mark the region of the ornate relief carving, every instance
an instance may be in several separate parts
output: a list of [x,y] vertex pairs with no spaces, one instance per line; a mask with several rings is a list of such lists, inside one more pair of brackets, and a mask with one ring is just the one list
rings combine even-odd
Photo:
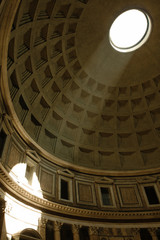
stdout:
[[3,198],[0,198],[0,206],[3,214],[4,212],[5,214],[6,204],[6,203]]
[[92,226],[90,226],[89,229],[89,235],[98,235],[98,232],[99,228]]
[[11,203],[10,202],[6,202],[5,213],[10,214],[11,212],[13,207]]
[[119,229],[115,229],[117,230],[117,234],[118,236],[122,236],[122,232],[120,228],[117,228]]
[[103,178],[96,178],[95,181],[97,183],[102,183],[109,184],[113,184],[114,180],[110,178],[106,177],[101,177]]
[[134,235],[138,235],[140,233],[140,229],[138,228],[133,228],[132,231]]
[[81,225],[73,224],[72,226],[72,230],[74,234],[79,234],[79,231],[81,227]]
[[38,221],[39,223],[39,227],[45,227],[47,222],[47,219],[43,217],[41,217],[41,219],[40,217]]
[[158,228],[154,228],[156,227],[152,228],[149,228],[150,231],[154,233],[156,233],[156,232]]
[[152,183],[157,181],[157,178],[153,176],[146,176],[144,177],[140,177],[136,178],[137,182],[140,183]]
[[60,231],[61,227],[62,227],[63,223],[58,221],[55,221],[54,224],[54,230],[56,231]]

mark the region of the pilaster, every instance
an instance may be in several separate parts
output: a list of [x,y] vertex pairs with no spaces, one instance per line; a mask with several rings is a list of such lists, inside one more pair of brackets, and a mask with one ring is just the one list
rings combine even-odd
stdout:
[[46,240],[46,227],[47,219],[46,219],[43,217],[39,219],[39,222],[38,231],[41,236],[43,240]]

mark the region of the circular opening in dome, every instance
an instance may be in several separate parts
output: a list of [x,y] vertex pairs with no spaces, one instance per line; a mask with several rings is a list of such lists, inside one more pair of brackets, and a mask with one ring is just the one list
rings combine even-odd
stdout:
[[135,9],[131,9],[131,10],[126,11],[119,15],[115,20],[112,25],[110,29],[109,36],[112,47],[118,51],[123,52],[128,52],[133,51],[142,46],[147,40],[150,34],[151,30],[151,22],[149,16],[145,13],[139,10]]

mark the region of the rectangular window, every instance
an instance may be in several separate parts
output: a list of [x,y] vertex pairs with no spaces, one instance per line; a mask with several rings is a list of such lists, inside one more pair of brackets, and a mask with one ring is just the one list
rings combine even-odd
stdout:
[[105,187],[101,187],[100,190],[101,190],[102,204],[106,206],[107,205],[112,205],[112,203],[110,193],[110,189]]
[[62,179],[61,180],[61,199],[69,200],[69,195],[68,182]]
[[157,196],[157,194],[155,190],[154,186],[147,186],[143,188],[146,190],[145,191],[149,204],[153,205],[154,204],[159,204],[159,200]]
[[1,130],[0,135],[0,157],[1,159],[2,155],[5,143],[6,139],[7,136],[3,130]]

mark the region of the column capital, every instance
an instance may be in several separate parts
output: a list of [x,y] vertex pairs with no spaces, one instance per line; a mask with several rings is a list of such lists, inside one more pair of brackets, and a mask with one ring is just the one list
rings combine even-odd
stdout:
[[38,219],[39,225],[41,227],[45,227],[47,222],[47,219],[43,217],[42,217]]
[[155,228],[157,227],[151,227],[153,228],[149,228],[149,231],[152,233],[156,234],[156,232],[158,228],[159,227]]
[[0,206],[3,214],[4,212],[5,214],[6,205],[6,201],[4,199],[0,198]]
[[8,202],[7,201],[4,207],[3,206],[3,211],[8,214],[10,214],[13,208],[12,203]]
[[56,231],[60,231],[61,227],[62,227],[63,223],[58,221],[54,221],[54,230]]
[[139,234],[140,232],[140,228],[133,228],[132,231],[135,235]]
[[72,228],[73,233],[79,234],[79,231],[81,227],[81,225],[74,224],[73,223]]
[[89,234],[92,235],[97,235],[98,233],[99,228],[94,226],[90,226],[89,229]]

